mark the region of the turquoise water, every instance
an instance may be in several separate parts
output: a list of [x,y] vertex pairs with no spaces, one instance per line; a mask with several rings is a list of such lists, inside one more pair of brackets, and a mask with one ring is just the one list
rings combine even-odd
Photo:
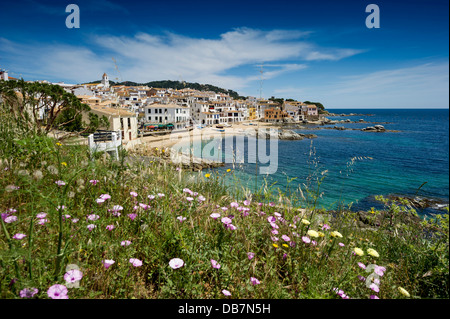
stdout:
[[[350,116],[331,118],[339,120],[346,119],[357,121],[361,118],[369,122],[386,122],[390,124],[381,124],[388,130],[397,130],[401,132],[391,132],[377,133],[354,130],[339,131],[335,130],[295,130],[301,133],[312,133],[319,136],[312,140],[306,139],[299,141],[278,141],[278,169],[276,173],[266,176],[268,183],[274,183],[282,190],[286,189],[287,177],[296,179],[289,184],[294,188],[308,183],[308,177],[315,173],[322,178],[321,172],[327,170],[320,189],[323,193],[318,206],[328,209],[336,208],[337,202],[353,203],[354,207],[364,209],[374,206],[373,195],[405,194],[410,195],[416,194],[427,197],[436,198],[448,203],[449,193],[449,111],[434,109],[417,110],[413,109],[384,109],[338,110],[332,109],[332,113],[344,113],[373,114],[373,116]],[[247,185],[251,190],[255,191],[255,164],[245,163],[235,170],[235,176],[243,185]],[[336,125],[351,128],[363,128],[374,124],[352,123],[339,124]],[[224,173],[232,164],[228,164],[217,171]],[[258,178],[258,189],[263,184],[263,178],[260,174]],[[225,156],[231,156],[229,150]],[[356,157],[362,158],[352,161]]]

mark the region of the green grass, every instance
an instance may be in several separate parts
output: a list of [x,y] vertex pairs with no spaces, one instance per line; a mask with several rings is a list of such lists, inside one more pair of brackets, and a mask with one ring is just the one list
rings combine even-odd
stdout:
[[[214,172],[207,178],[204,173],[184,172],[157,160],[146,166],[138,163],[126,164],[123,153],[119,162],[98,156],[91,160],[86,147],[61,145],[49,137],[29,135],[17,128],[2,126],[0,132],[2,143],[0,174],[0,209],[3,214],[12,209],[9,216],[17,216],[17,221],[7,222],[4,215],[0,240],[0,298],[20,298],[20,291],[26,288],[36,288],[40,291],[33,298],[49,298],[46,291],[55,284],[68,285],[63,277],[68,265],[76,265],[84,276],[76,287],[68,288],[68,298],[209,298],[332,299],[341,298],[334,289],[340,289],[351,298],[370,298],[371,294],[383,298],[408,298],[399,291],[399,286],[409,292],[411,298],[448,298],[448,213],[417,223],[405,221],[405,214],[416,214],[401,203],[393,203],[380,198],[386,205],[385,211],[374,211],[369,215],[380,220],[378,227],[362,228],[358,226],[356,213],[345,210],[333,215],[315,210],[317,190],[311,189],[305,196],[291,192],[287,195],[266,185],[247,204],[243,201],[250,192],[240,188],[238,180],[233,189],[224,184],[225,176]],[[384,276],[379,277],[379,292],[372,291],[359,277],[372,275],[357,264],[385,266]],[[173,270],[168,264],[172,258],[182,258],[184,266]],[[226,228],[220,218],[231,215],[235,230]],[[302,207],[296,204],[295,196],[310,197]],[[36,215],[45,212],[48,222],[41,225]],[[100,204],[95,201],[104,193],[112,197]],[[120,216],[115,216],[111,210],[116,204],[121,206]],[[134,267],[129,258],[142,260],[142,266]],[[106,270],[103,260],[115,260],[114,264]],[[221,265],[220,269],[212,268],[211,258]],[[12,238],[18,232],[27,236],[20,240]],[[369,247],[379,253],[377,258],[368,253]],[[365,253],[361,256],[353,254],[356,247]],[[227,298],[222,292],[223,288],[232,293]],[[89,215],[98,215],[98,220],[88,220]],[[251,277],[259,280],[260,284],[252,285]],[[120,244],[125,240],[132,241],[128,247]],[[211,213],[220,213],[221,217],[213,219]],[[55,184],[57,180],[66,182],[62,187]],[[303,242],[305,236],[317,243]],[[335,237],[333,231],[338,231],[343,237]],[[269,203],[274,197],[278,199],[275,205]],[[97,226],[90,231],[87,226],[91,224]],[[270,225],[269,216],[277,220]],[[107,230],[107,225],[113,225],[115,229]],[[312,229],[320,235],[315,239]],[[248,256],[249,252],[255,253],[251,260]],[[133,221],[129,214],[137,214]],[[187,218],[180,223],[179,216]],[[322,229],[326,223],[331,229]],[[98,180],[95,186],[90,180]]]

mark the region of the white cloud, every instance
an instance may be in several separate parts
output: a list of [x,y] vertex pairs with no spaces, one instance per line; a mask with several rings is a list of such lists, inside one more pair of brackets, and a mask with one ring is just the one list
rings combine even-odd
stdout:
[[[264,62],[271,66],[264,75],[266,79],[279,76],[284,73],[297,71],[307,67],[300,61],[329,60],[337,60],[357,54],[362,51],[350,49],[321,48],[314,44],[304,40],[312,33],[307,31],[287,30],[277,30],[265,31],[247,28],[238,28],[225,33],[214,39],[194,38],[168,32],[159,35],[140,33],[133,36],[118,36],[108,35],[94,36],[92,40],[93,46],[83,45],[79,46],[55,44],[19,44],[3,39],[4,43],[8,42],[7,48],[0,48],[0,53],[5,52],[9,55],[8,62],[23,73],[34,77],[60,79],[75,82],[82,82],[97,79],[104,72],[112,72],[111,79],[117,78],[118,74],[110,57],[115,57],[123,80],[142,82],[154,80],[170,79],[174,80],[181,78],[186,81],[208,83],[238,90],[246,86],[252,81],[259,80],[254,74],[246,76],[237,75],[236,69],[256,65]],[[102,1],[104,6],[109,1]]]
[[278,76],[283,73],[305,68],[304,64],[285,62],[290,61],[337,60],[354,55],[361,51],[346,49],[322,49],[311,43],[298,39],[308,36],[310,32],[276,30],[270,31],[264,31],[246,28],[239,28],[222,34],[218,39],[193,38],[171,33],[157,36],[143,33],[138,34],[133,37],[99,36],[95,38],[97,44],[109,50],[115,55],[124,78],[140,82],[144,82],[154,79],[172,79],[181,77],[188,81],[204,81],[218,85],[226,85],[232,89],[239,89],[245,86],[248,82],[257,79],[253,76],[239,77],[233,75],[233,68],[265,62],[277,62],[279,69],[270,71],[264,75],[270,77]]
[[449,62],[436,62],[434,63],[425,63],[401,68],[377,71],[350,76],[343,76],[332,82],[324,83],[320,85],[297,87],[292,86],[276,89],[273,93],[289,95],[297,99],[320,101],[327,107],[338,108],[447,108],[449,104]]

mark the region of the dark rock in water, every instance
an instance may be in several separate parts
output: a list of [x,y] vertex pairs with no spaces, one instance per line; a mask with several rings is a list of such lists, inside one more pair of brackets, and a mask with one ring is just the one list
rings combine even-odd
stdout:
[[379,132],[384,132],[387,130],[383,127],[385,126],[380,125],[376,125],[374,126],[370,126],[362,129],[362,131]]
[[445,210],[447,206],[448,207],[449,207],[449,203],[444,201],[440,199],[423,197],[422,196],[394,195],[390,195],[389,194],[388,199],[398,201],[406,200],[412,207],[416,209],[421,209],[419,210],[430,208],[436,210]]

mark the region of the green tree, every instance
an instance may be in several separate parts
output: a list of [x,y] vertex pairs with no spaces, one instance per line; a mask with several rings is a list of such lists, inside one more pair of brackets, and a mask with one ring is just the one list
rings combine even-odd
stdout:
[[[61,86],[45,83],[33,82],[29,83],[21,79],[17,81],[0,81],[0,100],[3,100],[8,107],[10,112],[15,120],[28,128],[28,130],[33,131],[38,135],[42,135],[46,134],[53,129],[63,130],[73,132],[83,132],[82,114],[91,110],[89,106],[83,103],[73,94],[65,91]],[[92,131],[93,126],[89,127]]]

